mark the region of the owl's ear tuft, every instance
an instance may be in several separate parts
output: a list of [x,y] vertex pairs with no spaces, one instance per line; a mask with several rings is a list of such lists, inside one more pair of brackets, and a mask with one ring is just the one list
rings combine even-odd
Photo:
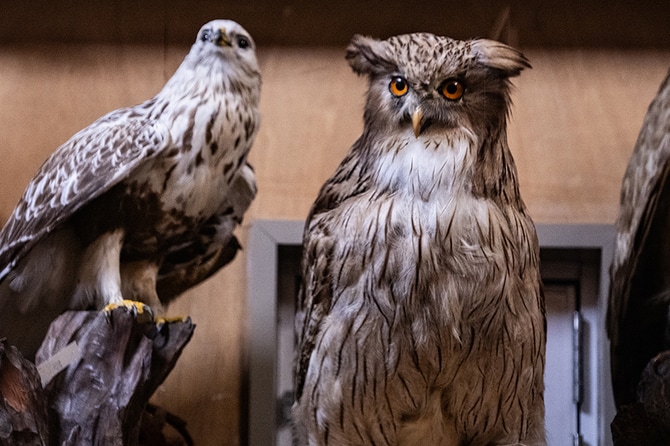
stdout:
[[483,65],[501,71],[505,76],[510,77],[517,76],[525,68],[531,68],[530,62],[519,50],[499,42],[493,40],[483,39],[472,40],[472,50],[475,55],[477,60]]
[[355,34],[346,50],[346,58],[355,73],[360,75],[367,74],[376,74],[396,70],[396,64],[391,61],[387,42],[370,37]]

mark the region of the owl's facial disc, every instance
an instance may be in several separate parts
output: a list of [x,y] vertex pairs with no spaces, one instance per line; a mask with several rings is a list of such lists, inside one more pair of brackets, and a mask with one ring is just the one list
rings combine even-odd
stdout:
[[[460,79],[449,78],[439,83],[434,82],[426,83],[426,89],[416,88],[415,95],[406,105],[409,109],[409,114],[414,135],[417,138],[435,122],[443,123],[447,126],[450,127],[455,116],[450,116],[452,108],[448,103],[456,103],[460,101],[464,95],[465,88],[464,84]],[[403,78],[397,77],[392,81],[390,88],[392,94],[399,98],[408,94],[408,89],[406,81]],[[397,84],[397,79],[402,79],[404,88],[402,90],[395,88]],[[429,87],[430,84],[438,86]]]

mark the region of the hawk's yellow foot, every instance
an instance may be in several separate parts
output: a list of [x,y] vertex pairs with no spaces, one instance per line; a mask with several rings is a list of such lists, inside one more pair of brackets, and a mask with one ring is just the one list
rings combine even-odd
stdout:
[[164,316],[160,317],[156,317],[154,321],[158,324],[166,324],[171,323],[184,322],[187,318],[188,317],[180,316],[174,316],[166,317],[168,316]]
[[161,330],[163,326],[172,323],[179,323],[184,322],[189,319],[187,318],[189,317],[179,316],[169,316],[171,317],[163,316],[159,316],[161,317],[156,317],[154,320],[156,326],[158,330]]
[[110,303],[104,307],[103,312],[109,317],[112,311],[118,308],[124,308],[132,313],[136,318],[141,320],[152,321],[154,318],[152,308],[142,302],[124,299],[117,302]]

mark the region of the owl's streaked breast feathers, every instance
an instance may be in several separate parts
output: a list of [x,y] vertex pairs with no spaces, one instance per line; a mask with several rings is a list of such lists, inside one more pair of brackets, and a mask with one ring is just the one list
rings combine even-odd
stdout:
[[310,213],[304,232],[303,276],[297,316],[296,401],[293,412],[297,445],[352,444],[413,445],[544,444],[543,376],[545,335],[544,308],[538,265],[539,250],[534,227],[519,194],[516,171],[506,140],[506,121],[510,103],[508,79],[530,65],[520,52],[500,43],[486,40],[460,41],[425,33],[395,36],[383,41],[355,35],[345,56],[356,73],[369,76],[364,130],[332,177],[323,185]]

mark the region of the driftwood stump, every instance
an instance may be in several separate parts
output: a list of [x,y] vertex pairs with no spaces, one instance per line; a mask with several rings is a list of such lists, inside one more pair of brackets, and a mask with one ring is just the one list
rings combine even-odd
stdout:
[[611,425],[614,446],[665,446],[670,445],[670,350],[656,356],[648,363],[641,376],[637,390],[637,401],[633,404],[621,407]]
[[0,340],[0,445],[15,446],[42,445],[47,444],[48,437],[46,397],[43,391],[37,369],[33,363],[23,358],[16,348],[7,345],[5,340]]
[[183,441],[176,443],[167,441],[159,431],[168,418],[165,413],[151,406],[147,412],[149,398],[168,375],[191,337],[195,327],[190,320],[157,325],[149,315],[132,313],[123,307],[106,314],[101,312],[66,312],[53,322],[45,339],[36,356],[38,368],[63,349],[76,352],[68,361],[69,365],[43,388],[35,367],[14,349],[6,347],[0,355],[0,445],[137,445],[156,446],[191,443],[187,433],[182,433]]

